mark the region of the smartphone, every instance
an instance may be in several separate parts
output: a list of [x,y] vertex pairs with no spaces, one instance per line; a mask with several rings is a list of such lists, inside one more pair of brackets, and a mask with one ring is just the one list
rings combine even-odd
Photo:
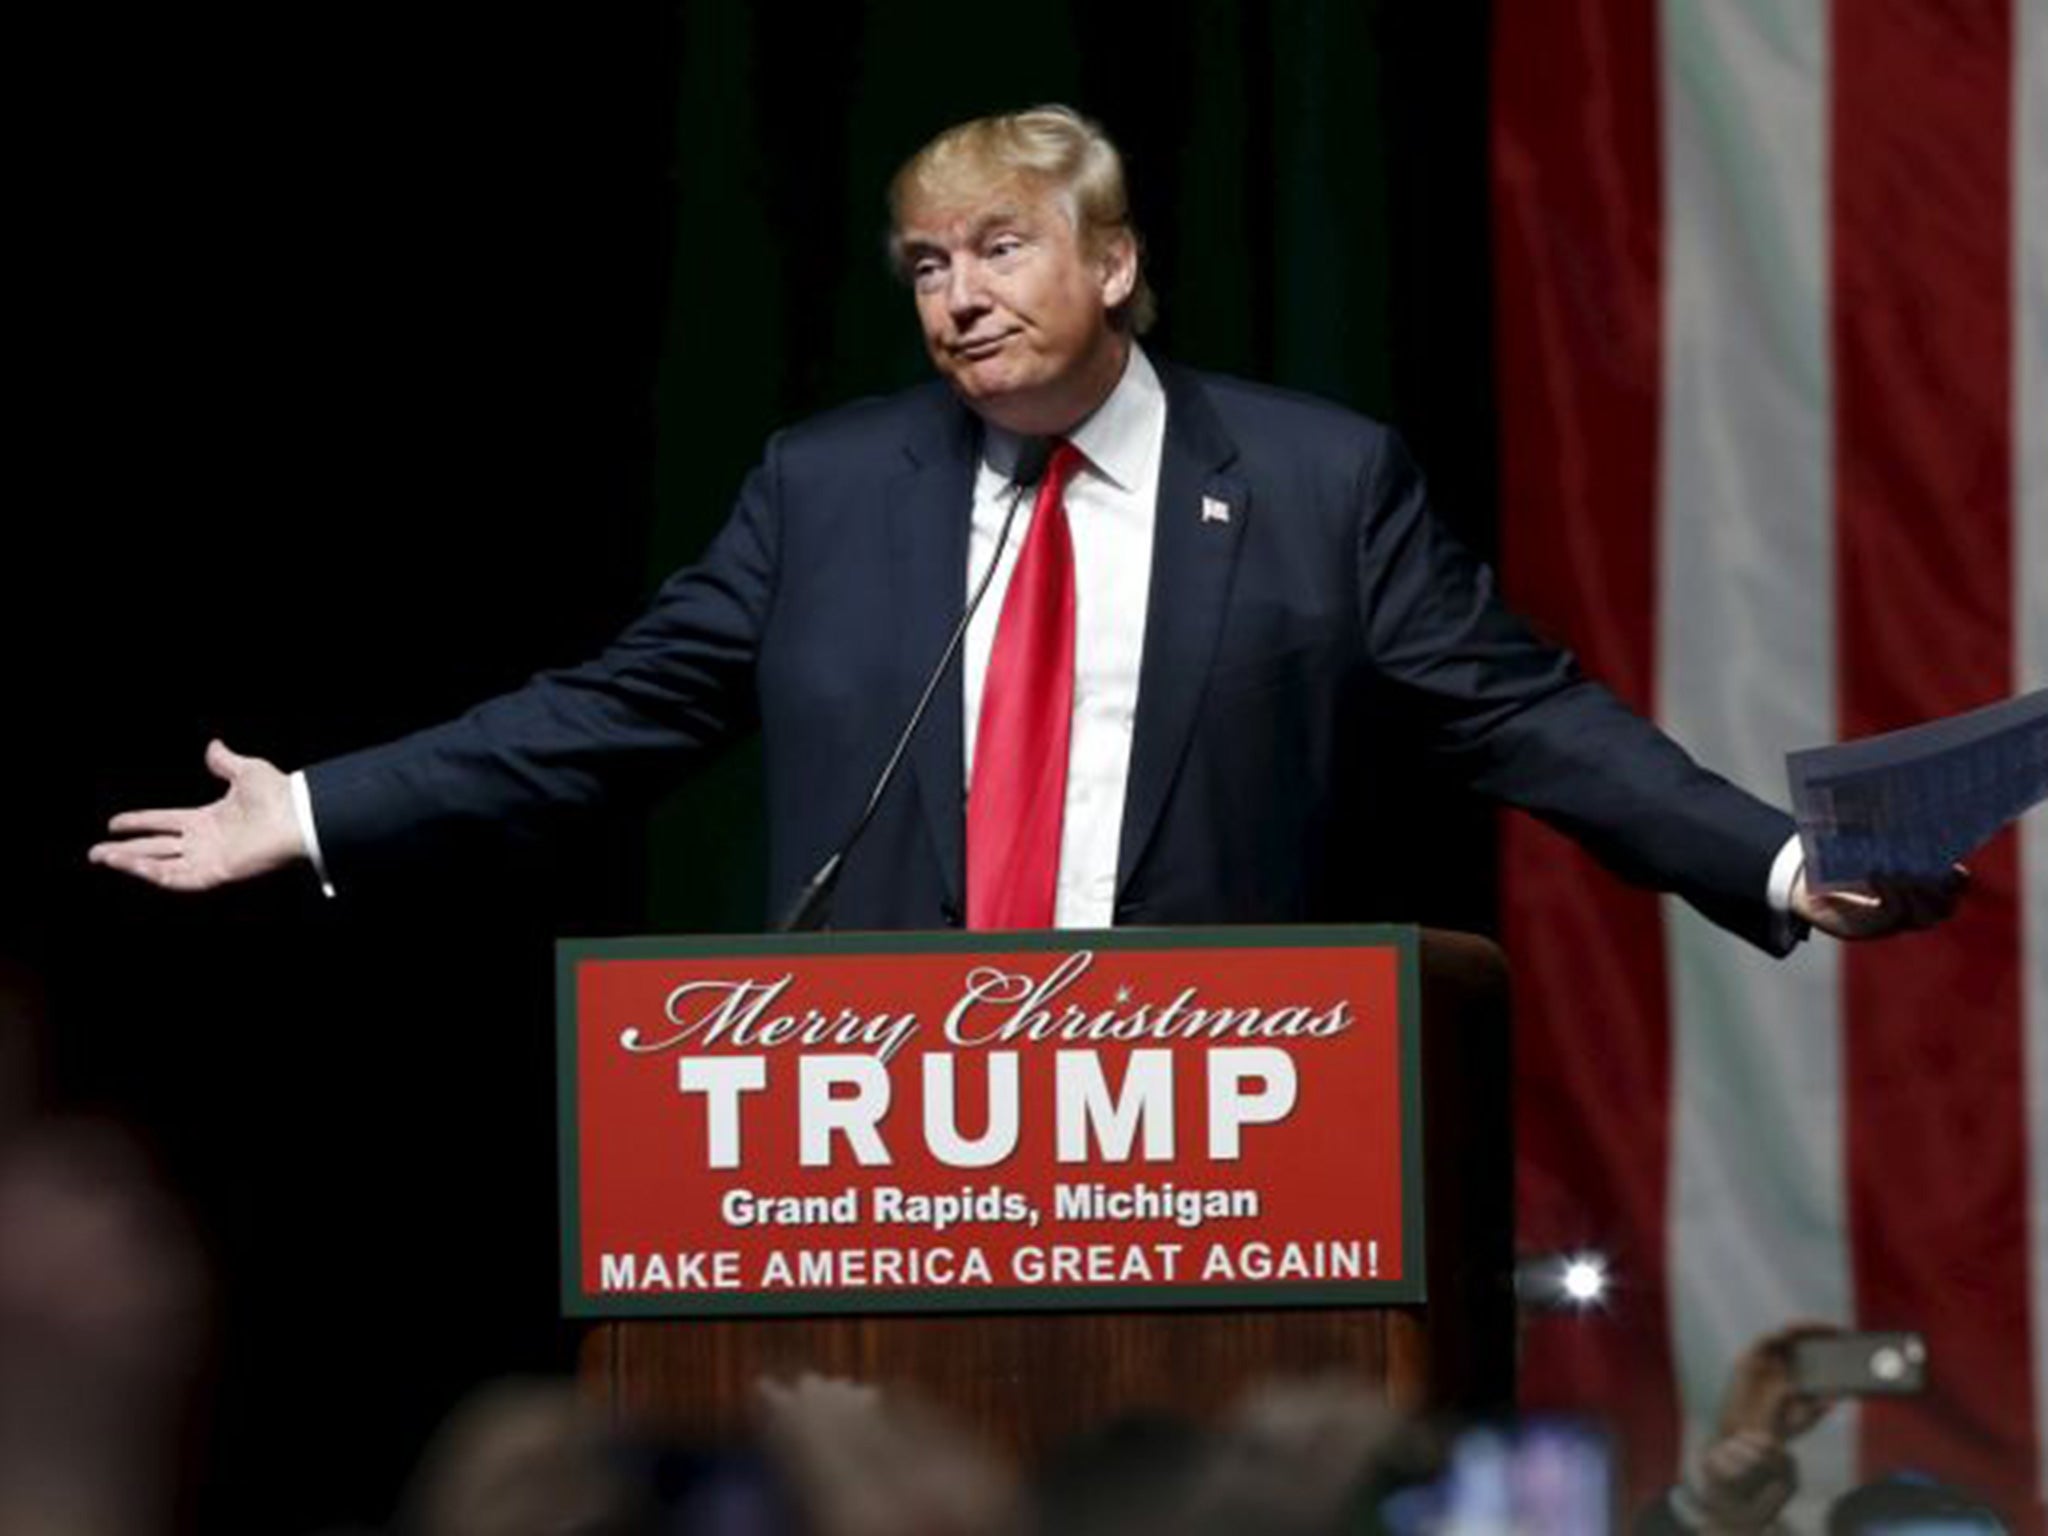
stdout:
[[1799,1392],[1820,1397],[1913,1395],[1925,1389],[1927,1352],[1923,1337],[1911,1331],[1870,1331],[1821,1336],[1797,1341],[1791,1348],[1792,1381]]

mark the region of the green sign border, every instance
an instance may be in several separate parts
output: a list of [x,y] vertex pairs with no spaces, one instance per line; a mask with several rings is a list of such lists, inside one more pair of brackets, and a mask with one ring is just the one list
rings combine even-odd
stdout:
[[[558,1155],[563,1316],[578,1319],[613,1318],[855,1315],[1344,1306],[1414,1306],[1427,1301],[1423,1197],[1419,929],[1412,924],[989,932],[873,933],[804,935],[649,936],[556,941]],[[914,955],[987,951],[1308,948],[1397,949],[1403,1167],[1402,1208],[1404,1278],[1312,1283],[1271,1281],[1212,1286],[1065,1286],[898,1290],[842,1289],[749,1294],[593,1296],[583,1291],[580,1268],[580,1127],[577,1109],[576,969],[586,960],[891,954]]]

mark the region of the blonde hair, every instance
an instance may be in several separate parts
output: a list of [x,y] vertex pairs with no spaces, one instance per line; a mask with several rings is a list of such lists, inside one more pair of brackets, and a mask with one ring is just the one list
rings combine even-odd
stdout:
[[905,270],[902,231],[907,216],[915,207],[964,201],[1014,182],[1058,193],[1085,250],[1100,251],[1104,238],[1120,233],[1130,238],[1141,259],[1131,295],[1111,313],[1113,324],[1134,334],[1143,334],[1156,319],[1157,302],[1142,269],[1142,242],[1131,218],[1121,156],[1099,126],[1068,107],[1056,104],[973,120],[944,130],[904,163],[890,183],[888,197],[891,219],[889,258],[900,276]]

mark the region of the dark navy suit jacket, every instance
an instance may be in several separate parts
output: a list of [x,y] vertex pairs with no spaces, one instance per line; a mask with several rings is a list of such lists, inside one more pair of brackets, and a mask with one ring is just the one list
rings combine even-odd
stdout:
[[[1289,922],[1336,916],[1347,876],[1330,833],[1358,785],[1388,698],[1452,773],[1563,828],[1628,878],[1680,893],[1711,918],[1772,949],[1783,947],[1764,889],[1790,820],[1701,767],[1498,604],[1491,573],[1462,550],[1431,515],[1420,473],[1390,430],[1324,402],[1160,365],[1168,403],[1148,616],[1114,911],[1118,924]],[[593,662],[545,675],[451,723],[307,770],[322,850],[338,882],[381,845],[472,822],[532,830],[617,788],[665,783],[693,759],[758,726],[764,734],[773,905],[779,908],[846,834],[962,607],[978,420],[936,382],[894,397],[857,404],[776,435],[704,558],[669,579],[648,611]],[[963,905],[964,807],[961,694],[956,671],[940,689],[907,766],[844,870],[833,919],[838,928],[928,928],[957,923]]]

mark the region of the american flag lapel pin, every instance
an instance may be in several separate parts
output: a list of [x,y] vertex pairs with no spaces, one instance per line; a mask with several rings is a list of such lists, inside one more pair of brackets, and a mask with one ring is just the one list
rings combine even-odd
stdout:
[[1230,509],[1227,503],[1213,496],[1204,495],[1201,504],[1201,520],[1203,524],[1229,524],[1231,517]]

